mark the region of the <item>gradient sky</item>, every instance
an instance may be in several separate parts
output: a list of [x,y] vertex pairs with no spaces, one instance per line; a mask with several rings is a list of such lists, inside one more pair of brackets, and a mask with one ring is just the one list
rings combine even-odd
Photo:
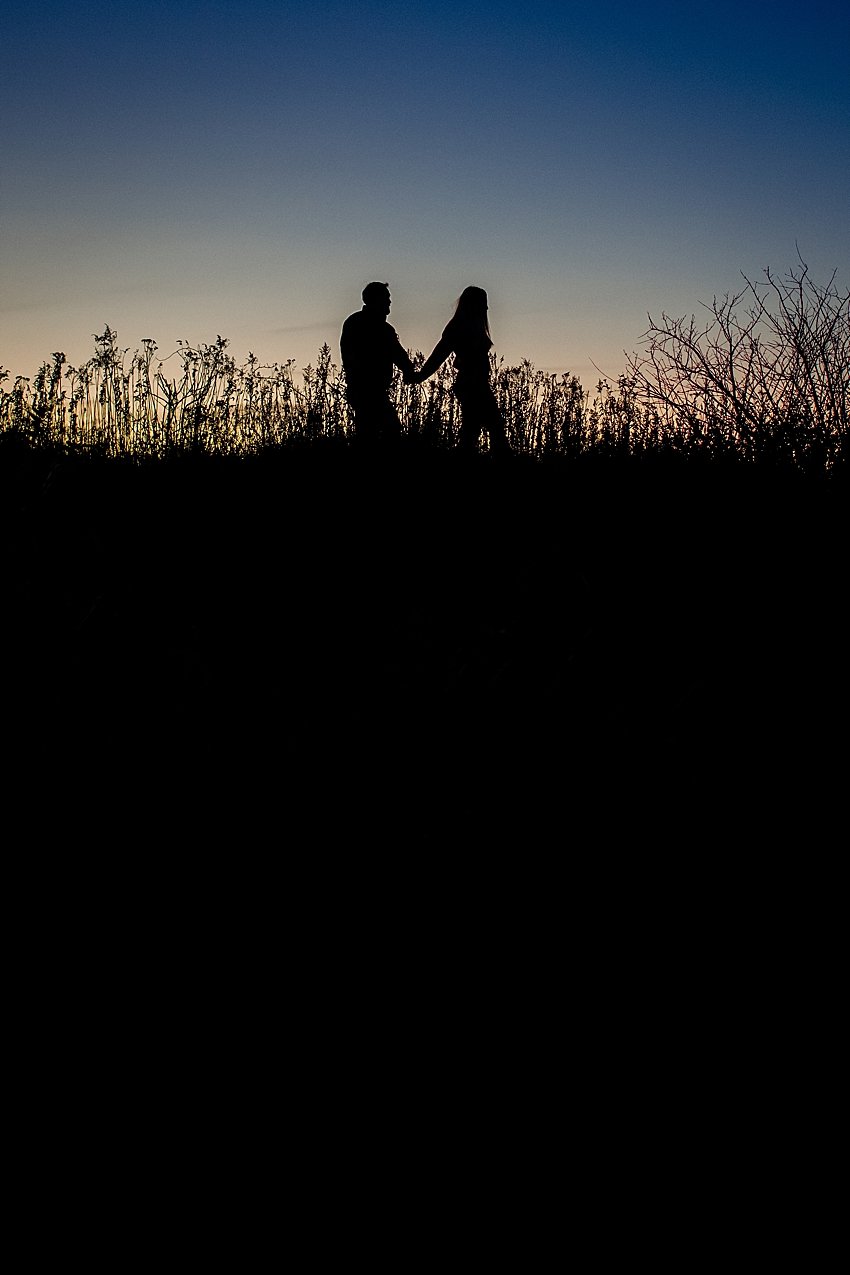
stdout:
[[820,282],[836,270],[844,288],[850,273],[850,5],[842,3],[602,2],[456,3],[397,0],[325,0],[315,3],[155,0],[59,3],[6,2],[3,9],[0,90],[0,365],[28,376],[57,349],[79,364],[93,353],[92,336],[108,323],[131,350],[152,336],[165,356],[178,344],[228,338],[232,355],[307,365],[327,341],[337,363],[339,328],[371,278],[389,282],[394,301],[390,318],[405,346],[428,354],[467,283],[487,288],[496,354],[579,375],[586,387],[621,372],[652,316],[689,314],[769,267],[784,274],[801,253]]

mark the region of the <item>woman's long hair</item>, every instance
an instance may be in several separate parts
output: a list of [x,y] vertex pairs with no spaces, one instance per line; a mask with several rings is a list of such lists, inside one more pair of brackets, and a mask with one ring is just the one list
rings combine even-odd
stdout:
[[454,314],[447,327],[446,331],[469,338],[486,338],[489,347],[493,344],[489,328],[487,294],[485,290],[479,287],[471,285],[465,288],[458,299]]

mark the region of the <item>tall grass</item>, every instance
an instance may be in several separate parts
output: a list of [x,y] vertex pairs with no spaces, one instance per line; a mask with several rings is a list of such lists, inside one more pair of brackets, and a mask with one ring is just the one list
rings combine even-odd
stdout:
[[[546,374],[527,360],[512,366],[492,357],[493,380],[513,451],[528,457],[674,455],[777,465],[823,474],[847,463],[850,413],[850,293],[839,293],[832,277],[825,287],[814,283],[803,263],[781,282],[768,272],[764,285],[748,281],[740,293],[713,302],[707,322],[664,316],[644,334],[644,350],[628,359],[627,371],[614,382],[601,378],[590,393],[573,374]],[[0,432],[15,432],[33,443],[139,460],[188,451],[216,455],[250,455],[296,440],[348,440],[353,432],[343,373],[324,344],[314,364],[296,373],[293,360],[263,366],[252,353],[241,366],[229,355],[225,338],[196,346],[181,341],[174,352],[161,359],[154,339],[144,339],[138,349],[123,348],[109,326],[95,340],[95,354],[79,368],[68,365],[63,352],[54,353],[31,380],[19,375],[8,389],[9,373],[0,367]],[[440,449],[455,445],[459,422],[449,363],[425,384],[405,385],[397,375],[390,390],[406,436]]]
[[114,456],[157,459],[175,451],[193,450],[217,454],[243,454],[278,443],[296,433],[310,433],[319,416],[329,421],[340,413],[331,399],[328,366],[307,369],[303,387],[295,384],[292,361],[262,369],[253,354],[239,367],[229,355],[225,338],[195,347],[183,341],[166,359],[159,359],[155,340],[143,339],[140,349],[120,348],[117,333],[108,326],[95,340],[95,355],[79,368],[67,364],[63,352],[53,353],[52,362],[43,364],[33,380],[17,376],[11,390],[3,389],[0,401],[0,428],[24,433],[33,441]]
[[[117,333],[108,326],[95,340],[95,355],[79,368],[69,365],[59,351],[31,379],[19,375],[10,389],[0,385],[0,429],[24,434],[31,442],[95,452],[109,457],[160,458],[176,451],[199,451],[215,455],[247,455],[297,439],[350,439],[354,422],[345,397],[345,376],[324,344],[315,362],[296,374],[293,360],[264,367],[252,354],[240,367],[227,352],[227,340],[193,346],[182,341],[169,357],[159,360],[156,342],[146,338],[134,351],[120,347]],[[514,367],[492,359],[494,383],[514,451],[527,455],[576,454],[601,447],[628,450],[657,443],[657,414],[643,411],[625,377],[614,387],[601,380],[592,399],[575,376],[544,374],[526,360]],[[396,375],[390,390],[406,435],[442,448],[454,446],[459,420],[450,366],[445,364],[425,385],[407,385]]]

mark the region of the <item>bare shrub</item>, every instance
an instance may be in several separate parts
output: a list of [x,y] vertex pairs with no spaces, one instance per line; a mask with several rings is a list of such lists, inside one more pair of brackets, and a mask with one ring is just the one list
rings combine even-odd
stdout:
[[850,292],[837,290],[834,273],[824,286],[813,281],[803,260],[781,280],[766,269],[764,283],[744,278],[744,287],[736,294],[714,299],[704,322],[663,314],[659,324],[652,321],[643,338],[646,352],[630,357],[629,372],[637,394],[657,412],[664,439],[678,449],[718,457],[730,455],[745,461],[788,465],[808,471],[827,471],[847,460],[850,371]]

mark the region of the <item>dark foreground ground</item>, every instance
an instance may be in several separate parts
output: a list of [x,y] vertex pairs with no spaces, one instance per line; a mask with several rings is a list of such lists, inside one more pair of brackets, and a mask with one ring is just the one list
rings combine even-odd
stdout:
[[574,1197],[598,1247],[619,1241],[681,1255],[758,1246],[774,1233],[804,1268],[837,1194],[832,1164],[842,995],[848,684],[845,593],[847,510],[845,492],[763,476],[630,466],[460,466],[457,457],[404,455],[385,465],[321,449],[235,463],[184,461],[146,469],[36,456],[0,441],[2,512],[2,883],[9,972],[5,1004],[14,1097],[23,1114],[16,1199],[90,1246],[160,1236],[155,1219],[178,1213],[221,1248],[229,1228],[209,1211],[224,1189],[243,1266],[246,1237],[279,1185],[325,1244],[329,1201],[342,1200],[345,1245],[367,1241],[422,1231],[422,1200],[455,1230],[457,1210],[516,1249],[520,1267],[542,1226]]
[[844,841],[836,820],[846,789],[848,686],[846,595],[847,489],[842,485],[743,471],[611,462],[541,465],[408,452],[384,461],[313,447],[244,461],[187,460],[144,466],[43,456],[13,445],[2,439],[4,773],[8,824],[18,838],[43,835],[119,845],[139,839],[290,849],[613,850],[788,843],[826,848]]

